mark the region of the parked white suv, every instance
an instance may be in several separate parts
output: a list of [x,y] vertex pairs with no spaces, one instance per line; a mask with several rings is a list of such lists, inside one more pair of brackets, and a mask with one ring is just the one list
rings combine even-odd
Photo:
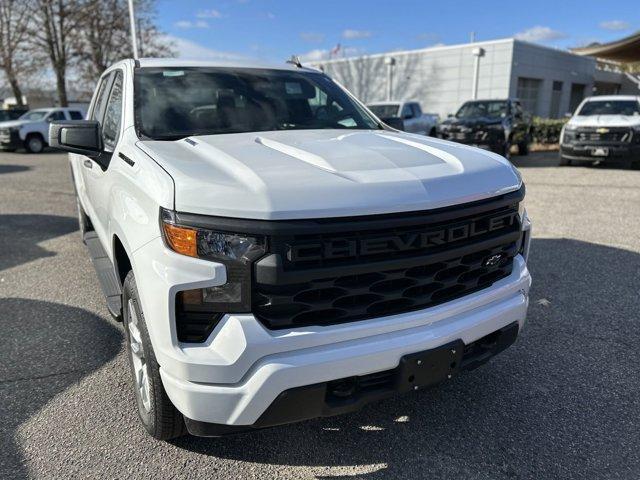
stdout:
[[440,117],[436,114],[423,113],[422,108],[419,102],[411,101],[401,102],[403,101],[377,102],[366,105],[376,116],[384,121],[388,121],[392,119],[399,119],[402,121],[400,129],[410,133],[414,133],[423,135],[436,136],[436,129]]
[[563,128],[560,140],[560,165],[569,165],[575,162],[613,162],[622,163],[628,166],[640,165],[640,96],[628,96],[616,95],[590,97],[584,100],[577,109],[574,115]]
[[51,124],[50,145],[68,150],[77,196],[80,227],[114,317],[123,319],[139,415],[149,434],[168,439],[184,433],[213,436],[352,411],[373,400],[431,386],[481,364],[513,343],[524,323],[531,279],[526,264],[531,226],[523,206],[524,186],[516,169],[501,156],[470,147],[391,130],[369,114],[364,106],[320,71],[288,65],[269,66],[144,59],[121,61],[103,73],[86,120]]
[[40,109],[29,110],[16,120],[0,122],[0,148],[11,151],[22,148],[24,148],[31,153],[41,153],[47,145],[49,126],[51,122],[63,120],[79,120],[84,118],[84,111],[80,108],[44,108]]

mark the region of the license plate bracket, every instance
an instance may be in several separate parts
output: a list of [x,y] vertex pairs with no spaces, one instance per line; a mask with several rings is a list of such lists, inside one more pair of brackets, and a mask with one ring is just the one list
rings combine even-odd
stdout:
[[445,345],[432,349],[403,356],[400,362],[399,374],[396,381],[398,382],[397,388],[401,391],[415,390],[436,385],[454,376],[459,371],[464,351],[464,344],[460,339]]
[[591,155],[594,156],[601,157],[605,157],[609,155],[609,149],[604,147],[597,147],[591,149]]

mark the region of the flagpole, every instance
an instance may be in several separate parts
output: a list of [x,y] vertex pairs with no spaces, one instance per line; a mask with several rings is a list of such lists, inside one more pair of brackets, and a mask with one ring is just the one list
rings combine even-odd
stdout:
[[128,0],[129,11],[130,21],[131,39],[134,59],[138,60],[138,49],[136,31],[135,16],[134,9],[133,0]]

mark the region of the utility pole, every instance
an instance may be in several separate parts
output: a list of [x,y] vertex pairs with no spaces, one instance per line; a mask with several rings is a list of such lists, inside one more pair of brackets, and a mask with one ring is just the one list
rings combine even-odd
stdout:
[[392,101],[393,85],[393,69],[396,62],[394,57],[386,57],[384,61],[387,66],[387,101]]
[[485,55],[485,50],[479,47],[474,48],[472,52],[475,58],[474,65],[474,69],[472,89],[472,100],[476,100],[478,93],[479,78],[480,58]]
[[134,59],[138,60],[138,53],[137,38],[136,29],[135,14],[134,9],[133,0],[128,0],[129,11],[130,21],[131,39]]

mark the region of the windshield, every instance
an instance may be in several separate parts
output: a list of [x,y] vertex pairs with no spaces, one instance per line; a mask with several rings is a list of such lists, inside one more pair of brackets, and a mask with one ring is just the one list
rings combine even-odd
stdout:
[[24,120],[35,121],[44,119],[47,114],[49,113],[48,111],[36,110],[31,110],[33,111],[29,111],[20,117],[21,120]]
[[379,118],[383,119],[393,117],[398,117],[398,111],[399,105],[395,104],[393,105],[369,105],[368,107],[371,111],[373,113]]
[[581,116],[600,115],[626,115],[624,116],[640,115],[640,104],[636,101],[631,100],[625,101],[620,100],[612,101],[590,101],[584,104],[577,115]]
[[376,129],[381,127],[339,87],[322,73],[253,69],[215,68],[144,68],[136,71],[135,80],[136,124],[139,132],[146,137],[161,140],[172,140],[188,136],[263,131],[305,129]]
[[458,111],[456,114],[456,118],[475,118],[479,117],[498,118],[504,114],[506,115],[508,106],[506,101],[475,101],[465,103]]

